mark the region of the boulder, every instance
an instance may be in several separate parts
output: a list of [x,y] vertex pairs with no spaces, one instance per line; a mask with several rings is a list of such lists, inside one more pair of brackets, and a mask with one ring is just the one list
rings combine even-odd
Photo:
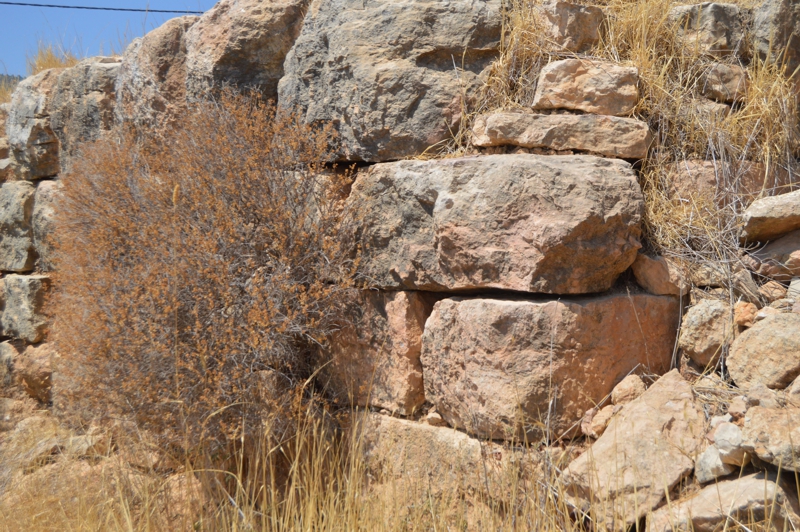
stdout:
[[683,296],[689,293],[691,287],[689,282],[684,278],[684,274],[676,263],[666,258],[658,256],[652,258],[644,254],[639,253],[632,267],[637,283],[643,288],[654,295],[664,295]]
[[63,69],[49,69],[21,81],[13,93],[6,128],[6,133],[15,163],[15,169],[19,178],[33,180],[57,175],[60,171],[59,152],[59,142],[51,126],[52,98],[59,76]]
[[734,306],[734,322],[741,327],[751,327],[755,322],[755,318],[758,311],[758,307],[751,303],[740,301]]
[[543,68],[540,74],[533,102],[533,108],[541,110],[556,109],[567,109],[597,114],[618,116],[630,114],[638,103],[638,69],[609,62],[595,61],[584,59],[566,59],[550,63]]
[[778,466],[783,470],[800,472],[800,408],[793,407],[781,408],[768,408],[761,406],[753,406],[747,410],[744,419],[743,436],[744,440],[742,446],[745,451],[765,462]]
[[742,432],[739,426],[730,422],[724,422],[717,425],[713,432],[714,447],[719,451],[720,460],[724,463],[735,466],[741,466],[746,465],[749,460],[743,447],[743,437]]
[[361,294],[357,302],[353,324],[336,333],[331,340],[331,364],[324,369],[331,381],[331,389],[348,395],[348,399],[355,405],[380,407],[407,416],[424,403],[423,377],[420,357],[422,337],[425,322],[431,311],[432,304],[420,292],[388,292],[366,291]]
[[780,313],[766,317],[742,333],[734,342],[727,360],[727,366],[731,376],[738,387],[745,389],[756,383],[761,383],[772,389],[785,389],[800,373],[800,315],[793,313]]
[[543,424],[552,438],[574,433],[586,410],[601,402],[626,375],[639,366],[650,372],[659,374],[669,369],[679,315],[678,301],[674,298],[644,294],[617,293],[592,298],[551,301],[532,301],[512,299],[476,299],[452,298],[437,302],[425,328],[421,357],[426,398],[451,426],[465,429],[471,434],[494,439],[511,438],[522,434],[541,435]]
[[358,175],[349,199],[349,207],[363,214],[360,229],[362,274],[376,287],[391,290],[401,289],[439,291],[488,288],[559,294],[576,294],[607,291],[634,260],[638,251],[643,200],[635,175],[628,163],[585,156],[543,156],[518,154],[469,157],[425,161],[413,160],[377,165]]
[[645,383],[639,375],[633,374],[627,376],[618,384],[613,388],[611,395],[611,401],[613,405],[620,406],[629,403],[643,394],[646,390]]
[[205,13],[186,33],[186,90],[189,98],[204,98],[212,94],[214,90],[226,85],[254,88],[266,97],[273,100],[277,99],[277,86],[284,72],[283,67],[284,59],[298,36],[303,23],[307,0],[221,0]]
[[726,476],[738,470],[738,467],[722,462],[719,450],[712,444],[697,458],[695,466],[695,477],[699,483],[704,484],[715,480],[720,477]]
[[2,279],[3,292],[5,303],[0,324],[2,328],[2,335],[21,340],[33,344],[40,342],[44,339],[48,328],[48,319],[43,313],[46,294],[50,287],[50,279],[43,275],[34,275],[24,276],[11,274]]
[[368,3],[352,0],[313,0],[300,33],[284,64],[285,74],[278,85],[278,101],[283,108],[297,110],[307,123],[332,123],[339,133],[339,160],[380,162],[418,155],[437,143],[450,139],[459,126],[467,100],[476,95],[481,83],[479,75],[499,53],[502,22],[502,2],[498,0],[454,0],[447,2],[376,0]]
[[640,159],[646,156],[652,139],[652,135],[647,124],[637,119],[607,116],[587,115],[547,115],[512,112],[497,112],[487,115],[481,115],[476,118],[473,127],[473,144],[478,147],[486,147],[510,145],[526,148],[544,148],[556,150],[572,150],[590,152],[604,156],[631,159]]
[[780,195],[766,197],[753,202],[743,215],[742,240],[749,242],[762,242],[774,239],[792,231],[800,229],[800,190]]
[[116,83],[121,64],[119,57],[93,57],[82,61],[75,66],[61,72],[52,96],[50,121],[53,132],[59,141],[61,162],[63,167],[69,156],[74,155],[81,143],[96,140],[102,132],[110,130],[114,124],[115,95]]
[[715,299],[706,299],[699,302],[688,310],[683,320],[678,346],[694,363],[701,367],[706,367],[716,362],[724,346],[733,339],[732,314],[730,306],[726,303]]
[[795,0],[764,0],[754,11],[752,31],[754,49],[759,58],[784,65],[788,75],[798,75],[795,71],[800,65],[800,4]]
[[745,69],[740,66],[736,65],[721,63],[713,63],[704,73],[701,82],[701,91],[703,95],[714,100],[725,103],[734,103],[740,101],[746,96],[747,88],[747,73]]
[[34,199],[35,188],[33,184],[23,181],[3,183],[0,187],[0,271],[9,272],[26,272],[33,269],[36,257],[34,249],[31,221]]
[[787,287],[776,281],[768,281],[759,288],[759,293],[764,300],[770,303],[780,300],[787,297]]
[[735,479],[718,482],[701,490],[686,500],[669,503],[648,517],[647,532],[675,532],[689,530],[696,532],[713,532],[728,528],[736,523],[760,523],[767,520],[769,530],[791,530],[800,523],[798,504],[792,488],[779,481],[773,474],[757,473]]
[[24,352],[16,358],[14,367],[16,376],[19,380],[25,392],[31,397],[42,403],[47,403],[51,400],[52,368],[51,362],[52,348],[49,344],[42,344],[38,346],[28,346]]
[[63,185],[61,181],[47,180],[38,183],[34,197],[31,221],[34,248],[38,257],[37,266],[40,271],[53,271],[53,251],[55,224],[55,216],[54,207],[63,193]]
[[564,487],[579,507],[586,510],[593,505],[593,517],[612,529],[628,528],[661,504],[668,492],[684,478],[691,474],[705,431],[705,419],[702,407],[696,402],[691,386],[676,370],[672,370],[657,381],[641,396],[623,407],[612,419],[604,434],[585,452],[568,466],[561,475]]
[[744,31],[740,11],[737,5],[720,3],[701,3],[697,4],[676,6],[670,10],[669,19],[675,26],[679,39],[683,46],[697,53],[720,57],[740,54],[744,45]]
[[115,115],[118,122],[132,123],[137,126],[160,128],[172,124],[186,109],[186,33],[199,18],[195,16],[184,16],[171,19],[159,27],[140,38],[135,39],[124,52],[117,82]]
[[788,282],[793,278],[800,276],[800,230],[795,230],[771,242],[762,248],[751,253],[751,265],[757,274],[763,277],[779,281]]
[[600,42],[600,30],[605,18],[602,9],[598,7],[581,5],[558,0],[550,0],[543,3],[540,8],[541,18],[548,40],[565,51],[581,53],[589,50]]

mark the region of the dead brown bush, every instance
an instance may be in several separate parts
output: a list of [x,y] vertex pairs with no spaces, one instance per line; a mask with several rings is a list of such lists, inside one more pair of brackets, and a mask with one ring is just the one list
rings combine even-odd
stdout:
[[221,448],[250,430],[280,427],[279,418],[293,408],[294,390],[314,372],[314,354],[341,321],[340,304],[351,286],[353,266],[343,228],[348,222],[341,206],[350,177],[317,165],[328,158],[332,130],[312,128],[253,97],[224,92],[216,101],[198,104],[163,142],[144,132],[117,131],[85,149],[64,179],[65,196],[57,214],[58,232],[54,340],[61,354],[61,391],[70,412],[133,418],[138,428],[160,435],[163,442],[185,450],[202,443],[205,451]]

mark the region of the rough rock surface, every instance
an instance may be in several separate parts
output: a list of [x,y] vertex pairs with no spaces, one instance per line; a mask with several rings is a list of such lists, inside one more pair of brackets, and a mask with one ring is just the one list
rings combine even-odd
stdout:
[[119,57],[94,57],[83,61],[72,67],[61,72],[52,96],[50,121],[52,130],[59,141],[61,163],[63,167],[68,155],[73,155],[81,143],[97,139],[103,131],[110,130],[114,123],[114,112],[116,100],[115,89],[121,63]]
[[478,76],[498,53],[501,34],[501,0],[455,0],[447,2],[376,0],[366,3],[354,0],[313,0],[300,34],[284,63],[285,73],[279,84],[278,97],[281,107],[298,110],[308,123],[331,122],[339,132],[341,147],[340,160],[380,162],[420,154],[432,145],[449,138],[461,120],[463,107],[462,94],[473,94],[479,83]]
[[696,532],[715,532],[736,521],[745,523],[770,521],[772,530],[790,530],[800,522],[796,497],[788,486],[784,486],[771,475],[757,473],[740,478],[723,481],[705,488],[686,500],[670,503],[653,513],[648,519],[647,532],[675,532],[689,530]]
[[542,21],[550,41],[561,47],[564,51],[579,52],[586,52],[600,41],[600,29],[605,17],[601,8],[593,6],[588,6],[556,0],[551,0],[543,3],[541,7]]
[[691,307],[684,317],[681,327],[681,332],[678,347],[699,366],[704,367],[715,362],[720,354],[723,346],[733,338],[732,321],[732,313],[729,305],[721,301],[713,299],[706,299]]
[[608,405],[599,410],[595,408],[587,411],[581,423],[581,431],[584,435],[594,439],[598,438],[603,434],[616,410],[615,405]]
[[185,37],[188,30],[199,18],[195,16],[184,16],[171,19],[161,26],[132,42],[124,52],[117,82],[115,116],[119,122],[130,122],[139,126],[162,127],[172,123],[186,108],[186,48]]
[[735,466],[722,462],[719,449],[712,444],[697,458],[695,466],[695,477],[699,483],[704,484],[715,480],[720,477],[726,476],[739,469]]
[[658,295],[669,295],[680,296],[688,294],[691,287],[690,283],[684,278],[684,274],[680,271],[679,267],[670,260],[663,257],[652,257],[639,253],[632,267],[637,283],[650,293]]
[[[776,281],[768,281],[759,288],[759,294],[769,303],[785,298],[788,292],[787,287]],[[800,242],[797,248],[800,249]]]
[[646,294],[631,295],[620,293],[593,298],[542,302],[508,299],[446,299],[437,303],[426,325],[421,358],[425,377],[425,396],[449,424],[480,436],[498,439],[516,435],[521,432],[540,433],[539,429],[522,423],[546,422],[554,436],[574,430],[585,412],[608,395],[619,381],[639,364],[657,374],[668,370],[671,359],[679,314],[677,299]]
[[735,165],[711,160],[688,159],[677,163],[669,175],[671,194],[677,199],[702,202],[706,200],[714,201],[721,207],[730,201],[730,194],[734,193],[743,198],[755,199],[765,189],[780,188],[789,182],[788,172],[766,168],[763,164],[750,161],[739,162]]
[[3,183],[0,187],[0,270],[7,272],[25,272],[33,269],[36,257],[34,249],[31,222],[34,200],[35,186],[25,181]]
[[800,471],[800,408],[768,408],[761,406],[754,406],[747,410],[744,421],[743,433],[744,439],[743,445],[744,450],[764,461],[780,467],[784,470],[795,471]]
[[743,220],[742,239],[751,242],[772,240],[782,235],[800,228],[800,190],[789,193],[763,198],[754,202],[744,213]]
[[29,396],[41,402],[46,403],[50,401],[51,397],[52,369],[51,363],[52,347],[48,344],[42,344],[38,346],[30,346],[20,355],[15,359],[15,373],[21,383],[24,390]]
[[745,327],[751,327],[755,322],[755,318],[759,308],[755,304],[740,301],[734,306],[734,321],[738,326]]
[[[0,388],[11,385],[14,363],[14,362],[19,355],[19,349],[15,344],[9,341],[0,343]],[[0,414],[2,414],[2,408],[0,408]]]
[[568,109],[603,115],[621,116],[631,113],[638,101],[638,69],[613,63],[583,59],[566,59],[553,62],[545,66],[540,74],[533,102],[533,109]]
[[785,64],[787,74],[792,74],[800,65],[800,4],[794,0],[766,0],[754,9],[754,19],[752,31],[755,49],[760,58]]
[[15,163],[15,170],[21,179],[36,179],[54,176],[60,171],[59,156],[59,142],[51,127],[50,114],[52,110],[51,101],[59,76],[63,69],[49,69],[21,81],[13,93],[6,125],[6,133]]
[[613,388],[611,395],[611,401],[613,405],[620,406],[629,403],[643,394],[646,390],[645,383],[639,375],[633,374],[627,376],[618,384]]
[[739,9],[736,4],[712,3],[707,2],[698,4],[677,6],[670,11],[670,19],[674,22],[685,47],[709,55],[720,57],[739,53],[744,43],[744,30]]
[[757,251],[751,253],[752,264],[756,273],[763,277],[785,282],[800,275],[800,230],[796,230],[776,239]]
[[50,280],[47,276],[39,275],[22,276],[18,275],[8,275],[2,279],[3,292],[5,304],[0,322],[3,336],[21,339],[29,343],[38,343],[44,339],[48,328],[48,319],[43,313],[46,294],[50,286]]
[[800,373],[800,314],[790,313],[781,313],[766,317],[741,334],[733,344],[727,362],[728,369],[735,383],[741,388],[747,388],[756,383],[761,383],[772,389],[782,389],[787,387]]
[[722,63],[714,63],[704,74],[702,80],[702,94],[707,97],[723,103],[732,103],[740,101],[745,97],[747,89],[747,75],[746,70],[739,66]]
[[332,362],[325,372],[331,377],[332,389],[346,394],[358,406],[375,406],[405,415],[410,414],[425,401],[420,356],[423,330],[432,306],[420,292],[369,292],[362,293],[359,303],[359,312],[354,325],[336,333],[333,338],[331,352]]
[[470,157],[428,161],[407,161],[376,165],[358,176],[348,201],[362,213],[362,270],[377,288],[437,291],[482,288],[497,288],[522,291],[563,294],[599,292],[609,289],[617,278],[635,259],[638,250],[643,199],[635,177],[628,163],[585,156],[541,156],[520,154]]
[[705,424],[703,409],[695,401],[691,385],[682,378],[676,369],[662,377],[641,396],[625,406],[614,416],[605,432],[588,450],[569,465],[564,472],[562,478],[568,491],[580,506],[596,505],[609,528],[619,529],[628,527],[659,505],[668,491],[693,470],[695,457],[699,451]]
[[276,99],[278,82],[283,75],[283,61],[300,33],[308,0],[221,0],[208,11],[188,30],[185,38],[186,46],[186,90],[189,98],[204,98],[223,85],[257,88],[266,98]]
[[639,159],[645,156],[652,140],[652,135],[646,123],[631,118],[591,115],[546,115],[511,112],[499,112],[476,117],[473,127],[473,143],[479,147],[511,145],[527,148],[546,148],[556,150],[573,150],[590,152],[605,156],[629,159]]
[[33,242],[34,248],[38,257],[37,266],[41,271],[52,271],[53,267],[52,257],[55,234],[54,206],[62,194],[63,186],[62,181],[46,180],[38,183],[34,197],[31,219]]

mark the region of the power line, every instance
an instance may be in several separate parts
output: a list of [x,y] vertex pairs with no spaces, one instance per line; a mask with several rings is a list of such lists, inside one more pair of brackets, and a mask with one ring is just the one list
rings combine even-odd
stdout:
[[43,4],[23,3],[0,1],[0,5],[22,6],[31,7],[56,8],[67,9],[77,9],[90,10],[107,11],[130,12],[157,13],[186,14],[203,14],[203,11],[179,11],[169,10],[147,9],[125,8],[96,7],[84,6],[67,6]]

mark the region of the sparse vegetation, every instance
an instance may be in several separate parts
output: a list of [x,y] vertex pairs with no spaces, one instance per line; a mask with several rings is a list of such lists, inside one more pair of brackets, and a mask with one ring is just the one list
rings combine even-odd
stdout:
[[13,92],[20,80],[18,77],[0,74],[0,104],[6,103],[10,102],[11,98]]
[[78,63],[80,59],[70,51],[61,46],[57,46],[46,41],[40,40],[35,51],[26,54],[26,68],[28,76],[33,76],[45,70],[53,68],[68,68]]

